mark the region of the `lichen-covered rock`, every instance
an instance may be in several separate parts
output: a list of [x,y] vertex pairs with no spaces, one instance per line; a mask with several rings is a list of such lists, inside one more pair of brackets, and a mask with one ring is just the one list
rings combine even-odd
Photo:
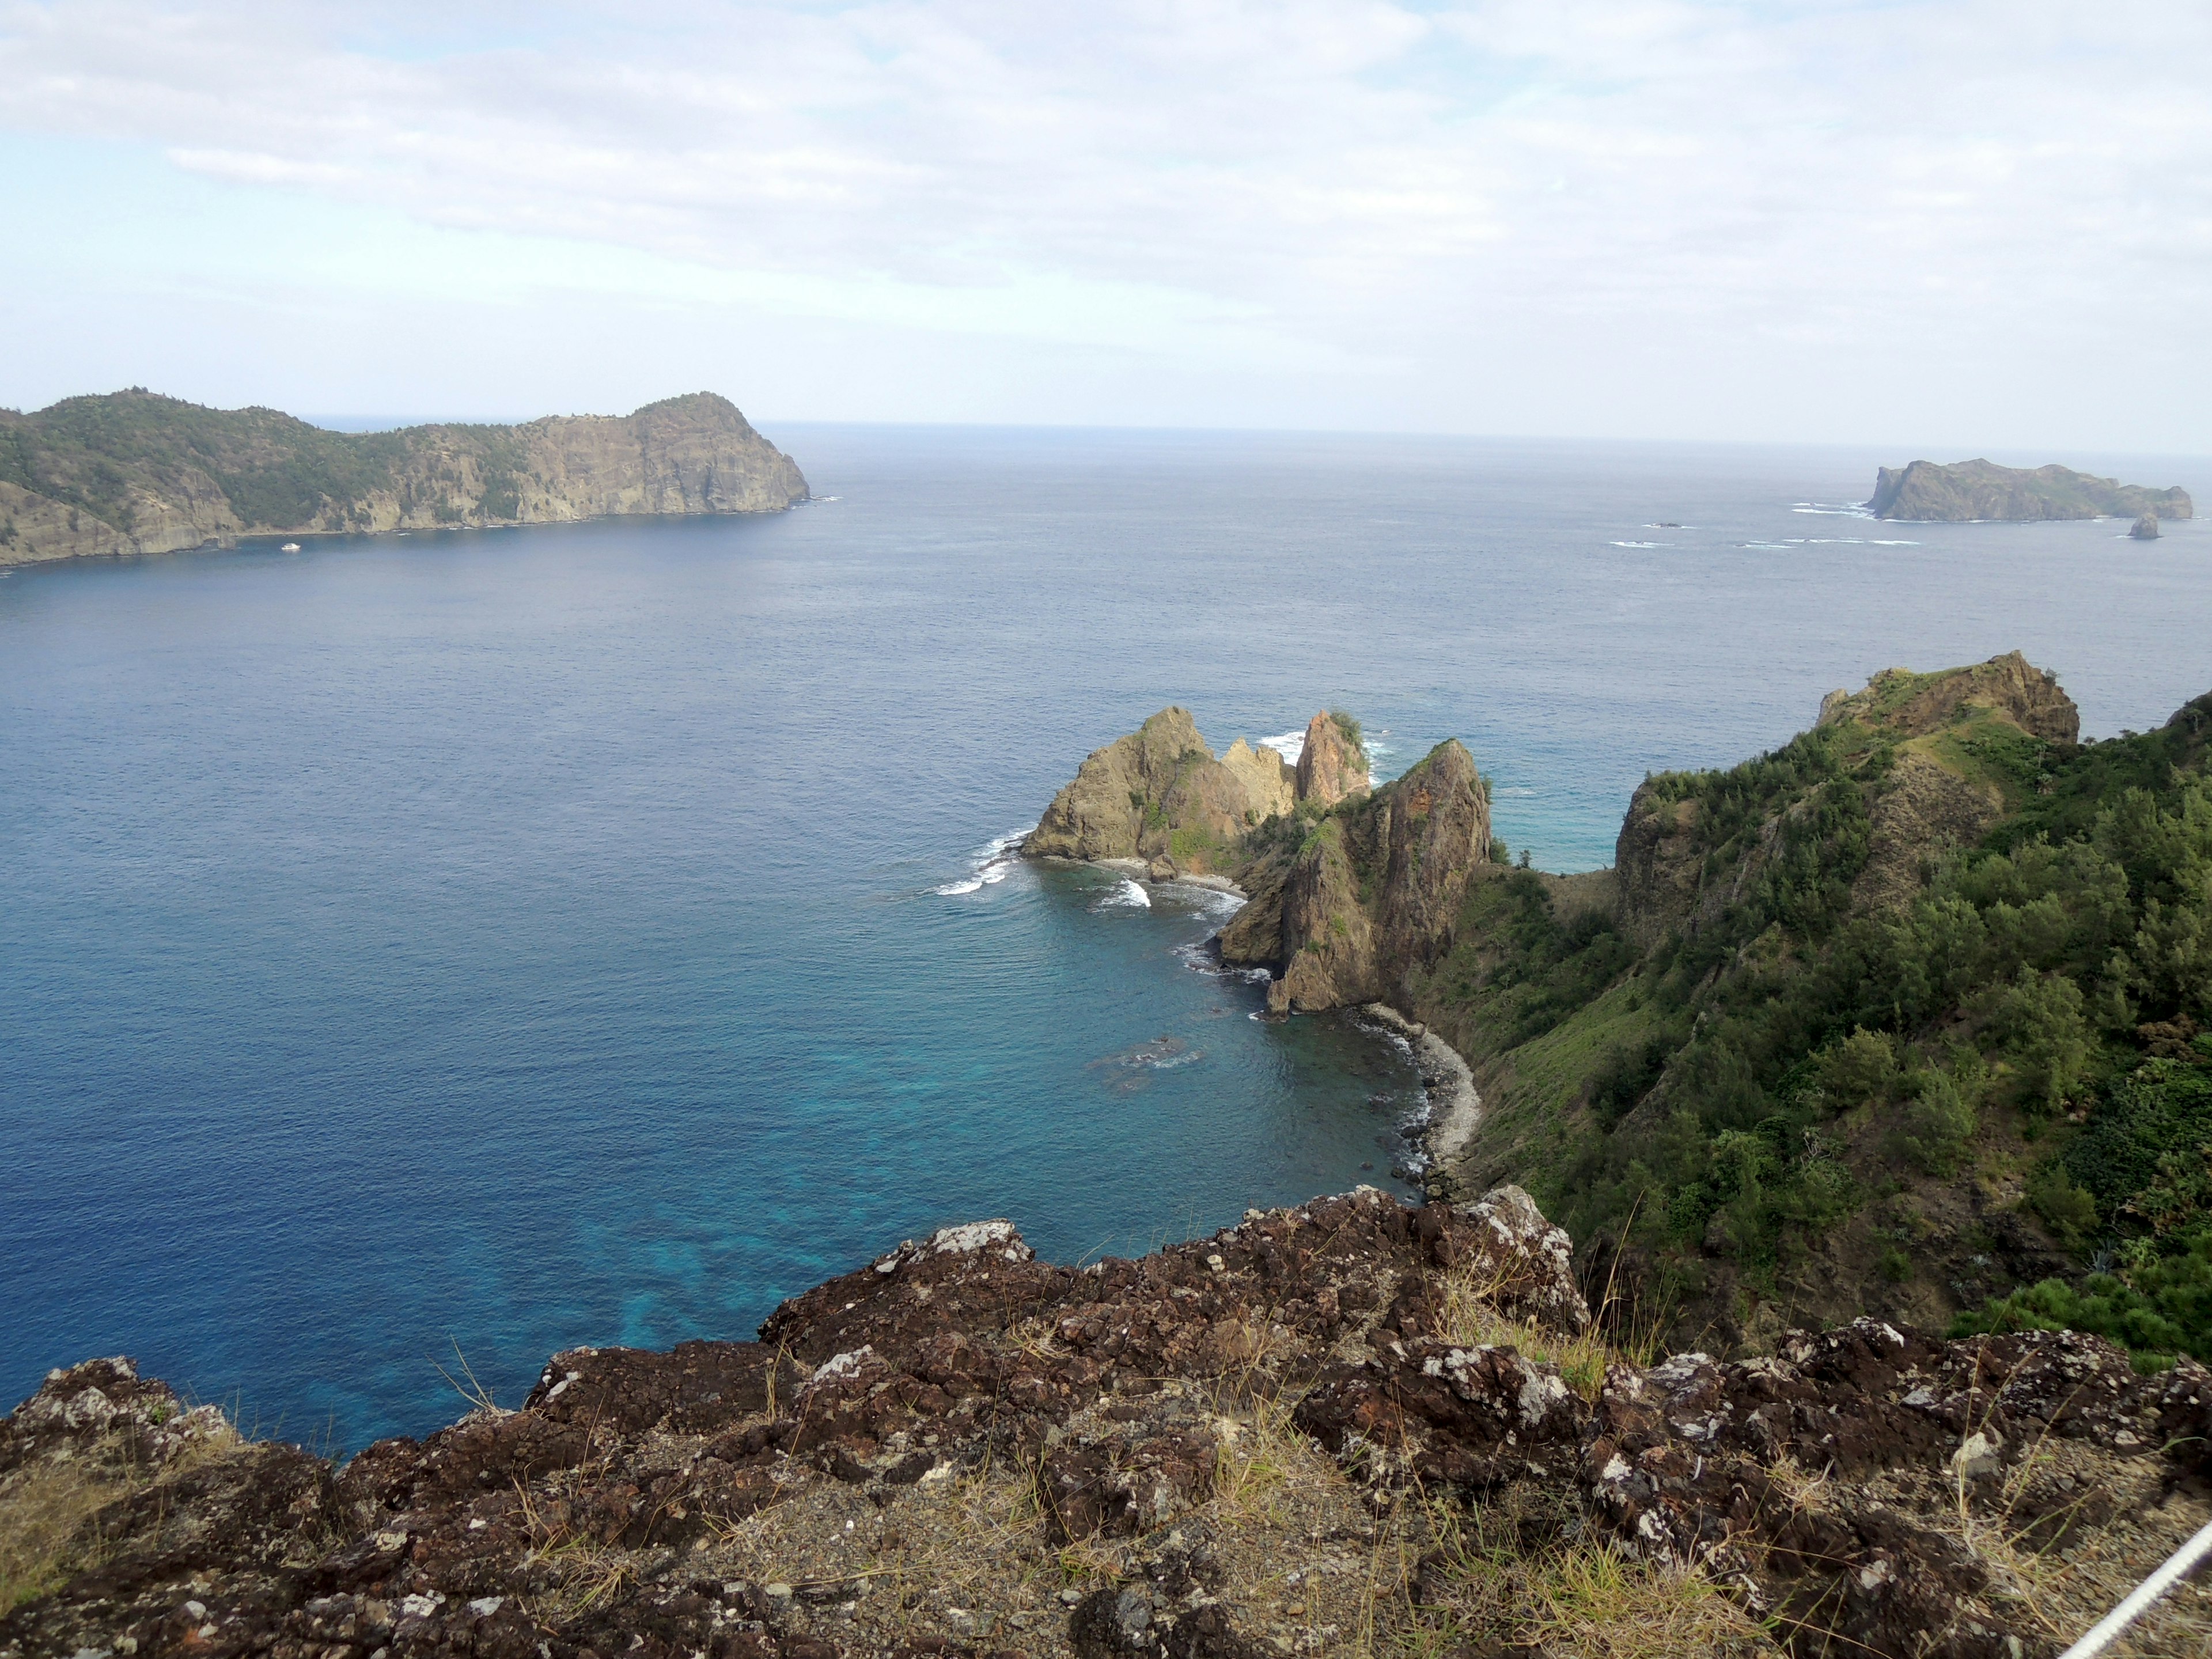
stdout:
[[[2027,1620],[1980,1540],[2018,1536],[2060,1552],[2091,1540],[2128,1571],[2145,1571],[2205,1508],[2179,1486],[2203,1461],[2212,1376],[2191,1361],[2146,1378],[2099,1339],[2043,1332],[1946,1342],[1872,1319],[1824,1334],[1790,1333],[1772,1356],[1726,1363],[1690,1353],[1645,1367],[1615,1359],[1599,1386],[1540,1352],[1584,1319],[1556,1234],[1523,1194],[1507,1188],[1466,1206],[1410,1208],[1370,1188],[1265,1213],[1138,1261],[1043,1264],[1005,1220],[941,1229],[782,1304],[754,1342],[689,1342],[668,1352],[577,1348],[555,1357],[520,1411],[482,1410],[426,1439],[379,1442],[338,1474],[297,1448],[225,1441],[137,1471],[88,1518],[63,1575],[0,1620],[4,1659],[182,1652],[313,1659],[472,1656],[478,1659],[827,1659],[1017,1652],[1241,1659],[1283,1650],[1285,1587],[1376,1583],[1375,1517],[1410,1527],[1438,1505],[1539,1492],[1580,1534],[1714,1577],[1798,1653],[2048,1655],[2048,1629]],[[0,1427],[0,1521],[27,1476],[159,1438],[174,1397],[116,1360],[58,1373]],[[1334,1531],[1294,1514],[1276,1559],[1224,1568],[1237,1514],[1224,1470],[1277,1468],[1305,1457],[1331,1472]],[[1535,1320],[1522,1346],[1458,1340],[1444,1325],[1469,1288],[1488,1288],[1502,1318]],[[1018,1473],[1021,1506],[982,1526],[963,1508],[999,1469]],[[1019,1554],[995,1601],[978,1598],[979,1552]],[[1062,1565],[1122,1561],[1109,1582],[1060,1596]],[[1318,1502],[1314,1488],[1284,1486],[1256,1508]],[[1270,1436],[1263,1460],[1238,1463],[1244,1436]],[[1410,1604],[1368,1604],[1367,1618],[1412,1620]],[[781,1576],[757,1569],[797,1553],[815,1566]],[[904,1528],[939,1527],[922,1551]]]

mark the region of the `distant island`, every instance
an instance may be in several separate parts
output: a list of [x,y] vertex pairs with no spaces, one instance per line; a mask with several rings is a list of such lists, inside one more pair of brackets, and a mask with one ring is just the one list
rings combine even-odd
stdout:
[[2008,468],[1979,459],[1947,465],[1917,459],[1902,469],[1878,468],[1876,489],[1867,507],[1876,518],[1921,521],[2028,521],[2150,515],[2165,520],[2185,520],[2194,516],[2191,497],[2179,486],[2160,490],[2130,485],[2052,465],[2030,470]]
[[0,567],[82,556],[164,552],[205,545],[232,545],[243,535],[353,533],[570,521],[613,515],[778,512],[808,499],[808,485],[795,463],[761,435],[727,398],[703,392],[653,403],[626,416],[550,416],[520,425],[436,424],[363,434],[331,432],[271,409],[216,410],[137,389],[67,399],[28,415],[0,410]]

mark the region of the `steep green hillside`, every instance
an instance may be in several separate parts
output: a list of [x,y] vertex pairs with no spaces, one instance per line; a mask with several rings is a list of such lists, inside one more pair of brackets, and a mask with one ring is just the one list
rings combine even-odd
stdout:
[[1726,771],[1650,777],[1629,809],[1617,872],[1566,879],[1491,866],[1470,885],[1450,952],[1421,983],[1418,1009],[1478,1065],[1490,1109],[1456,1184],[1518,1178],[1642,1304],[1686,1337],[1750,1344],[1790,1323],[1877,1310],[1924,1322],[2075,1323],[2116,1335],[2144,1354],[2212,1353],[2212,816],[2205,758],[2212,696],[2189,704],[2159,732],[2079,745],[2071,702],[2016,656],[1939,675],[1886,674],[1781,749]]

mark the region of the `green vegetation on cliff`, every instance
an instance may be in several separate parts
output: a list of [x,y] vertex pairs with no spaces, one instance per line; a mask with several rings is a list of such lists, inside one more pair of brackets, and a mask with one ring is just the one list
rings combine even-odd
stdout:
[[165,551],[257,533],[325,533],[569,520],[611,514],[752,512],[780,509],[807,497],[799,469],[759,435],[729,401],[706,392],[661,401],[623,417],[556,417],[518,426],[435,425],[361,434],[325,430],[271,409],[215,410],[136,389],[112,395],[70,398],[29,415],[0,410],[0,564],[94,554]]
[[1651,777],[1630,807],[1618,872],[1574,878],[1493,871],[1470,888],[1449,953],[1421,986],[1419,1009],[1485,1072],[1491,1110],[1459,1184],[1518,1178],[1595,1255],[1622,1256],[1647,1297],[1729,1341],[1753,1340],[1782,1323],[1877,1310],[1937,1323],[1964,1310],[1986,1326],[2074,1322],[2151,1353],[2212,1355],[2212,1043],[2197,1029],[2212,1022],[2212,786],[2203,766],[2212,698],[2199,699],[2157,732],[2078,746],[2070,702],[2015,657],[1942,676],[1885,675],[1781,749],[1726,771]]

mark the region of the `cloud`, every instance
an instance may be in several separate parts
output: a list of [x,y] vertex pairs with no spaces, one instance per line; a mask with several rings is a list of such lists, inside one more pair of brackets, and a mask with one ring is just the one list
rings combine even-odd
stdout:
[[182,4],[58,0],[0,9],[0,125],[19,131],[155,145],[180,167],[458,228],[610,248],[744,280],[750,303],[805,307],[810,283],[902,326],[935,314],[988,327],[994,294],[1024,333],[1186,352],[1216,317],[1237,349],[1403,378],[1412,409],[1453,424],[1481,416],[1443,380],[1645,369],[1629,393],[1661,410],[1660,380],[1708,366],[1733,387],[1771,364],[1857,358],[1901,374],[1937,360],[1977,374],[2036,338],[2077,372],[2153,330],[2203,344],[2212,235],[2212,9],[2155,0],[2089,13],[2058,0],[1922,0],[1908,3],[1501,0],[1419,5],[1377,0],[1098,0],[1078,9],[954,0],[473,7],[458,27],[444,7],[373,0]]

